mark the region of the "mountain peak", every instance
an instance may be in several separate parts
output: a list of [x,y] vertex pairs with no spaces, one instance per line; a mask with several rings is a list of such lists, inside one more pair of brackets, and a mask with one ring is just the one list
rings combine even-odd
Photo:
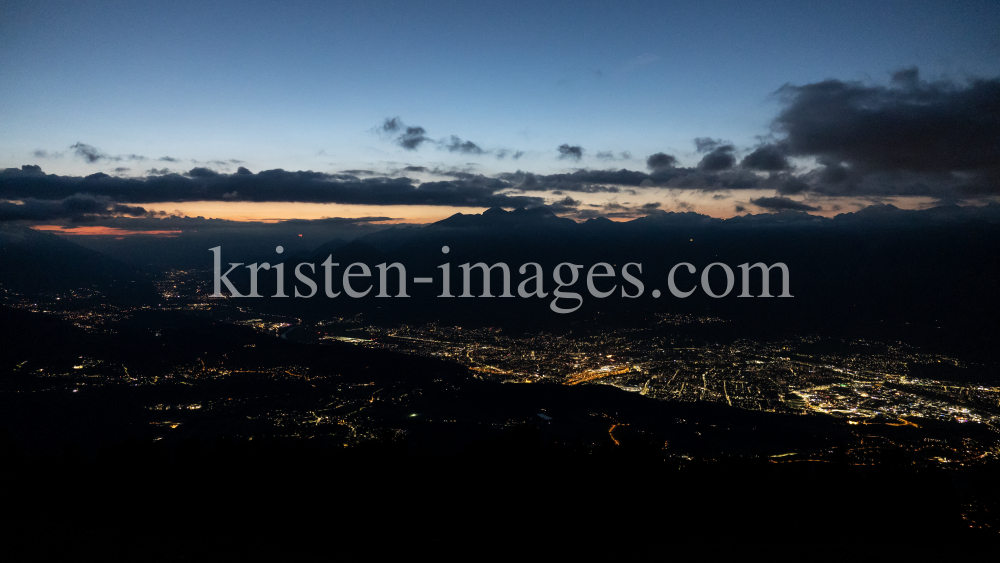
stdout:
[[434,227],[442,227],[475,228],[488,226],[492,228],[501,227],[519,227],[537,225],[546,225],[577,224],[571,219],[561,218],[556,215],[548,208],[539,206],[527,209],[522,207],[507,211],[500,207],[492,207],[479,214],[456,214],[433,224]]
[[483,212],[482,215],[484,217],[500,217],[508,215],[507,211],[500,207],[491,207]]

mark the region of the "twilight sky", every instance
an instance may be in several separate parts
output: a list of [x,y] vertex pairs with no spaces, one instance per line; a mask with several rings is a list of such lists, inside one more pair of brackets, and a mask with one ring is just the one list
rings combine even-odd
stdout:
[[658,210],[692,210],[718,217],[792,209],[831,215],[883,200],[911,208],[946,202],[982,204],[1000,194],[1000,2],[769,2],[763,7],[742,2],[231,2],[3,2],[0,9],[0,170],[0,219],[45,222],[116,216],[153,217],[152,211],[240,219],[273,219],[372,216],[419,223],[494,206],[550,206],[554,212],[579,219],[595,216],[627,218]]

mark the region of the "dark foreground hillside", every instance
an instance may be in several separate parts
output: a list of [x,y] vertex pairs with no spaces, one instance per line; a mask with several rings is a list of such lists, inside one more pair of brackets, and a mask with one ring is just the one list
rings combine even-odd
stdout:
[[673,463],[640,444],[593,452],[544,444],[530,431],[520,429],[449,456],[423,454],[389,442],[344,450],[318,448],[304,441],[190,442],[170,453],[153,445],[127,444],[107,449],[93,460],[7,456],[7,512],[18,516],[6,525],[6,550],[39,559],[94,555],[106,560],[366,560],[393,557],[427,557],[469,560],[501,556],[536,559],[608,553],[628,556],[775,557],[956,557],[974,555],[995,540],[996,533],[969,529],[960,517],[961,487],[990,487],[993,500],[997,493],[987,470],[971,475],[962,484],[946,473],[909,468],[861,467],[844,464],[781,464],[735,459]]

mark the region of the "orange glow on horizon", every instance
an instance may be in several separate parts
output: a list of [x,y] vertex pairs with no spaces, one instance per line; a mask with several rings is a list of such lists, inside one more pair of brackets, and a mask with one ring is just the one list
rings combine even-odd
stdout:
[[120,239],[128,235],[146,235],[171,238],[177,237],[183,231],[177,230],[167,230],[137,231],[125,229],[101,226],[83,226],[67,228],[57,225],[36,225],[31,227],[33,230],[52,232],[57,234],[72,235],[84,235],[88,236],[101,235],[110,235]]
[[[429,205],[363,205],[328,203],[289,202],[201,201],[184,202],[159,202],[138,204],[149,210],[175,215],[246,222],[251,221],[270,223],[296,219],[309,220],[328,218],[344,218],[349,219],[387,217],[384,221],[371,221],[372,224],[390,225],[403,224],[428,224],[443,220],[455,214],[480,214],[488,208]],[[580,202],[576,207],[577,211],[593,210],[615,222],[629,221],[648,213],[640,207],[646,204],[659,203],[658,209],[669,212],[693,212],[720,219],[727,219],[738,215],[772,213],[749,202],[755,198],[776,196],[773,190],[752,189],[723,192],[692,190],[657,189],[642,190],[637,194],[573,193],[571,198]],[[825,217],[831,217],[871,205],[875,201],[851,197],[807,199],[794,197],[790,199],[816,207],[810,214]],[[933,198],[923,196],[883,198],[878,202],[890,203],[902,209],[920,209],[934,205]],[[518,195],[537,197],[550,203],[556,200],[550,192],[529,190]],[[619,203],[630,211],[621,216],[613,216],[622,209],[608,206]],[[736,205],[744,207],[744,211],[736,211]],[[562,214],[580,222],[570,214]]]
[[[422,225],[438,222],[456,214],[481,215],[487,208],[422,205],[354,205],[323,203],[272,202],[195,201],[191,202],[165,202],[140,204],[150,211],[164,212],[170,216],[193,217],[239,222],[276,223],[293,220],[309,221],[330,218],[359,219],[371,226]],[[606,194],[573,194],[580,198],[574,207],[577,212],[596,211],[597,215],[614,222],[629,222],[648,213],[642,206],[652,203],[661,203],[656,209],[668,212],[692,212],[720,219],[728,219],[738,215],[771,213],[750,203],[756,197],[771,197],[774,193],[757,190],[746,190],[721,197],[711,192],[688,191],[683,193],[657,190],[639,195],[616,194],[609,199]],[[182,230],[136,230],[93,225],[65,227],[48,224],[31,228],[63,235],[112,236],[121,237],[134,235],[178,237]],[[796,200],[818,208],[808,212],[815,216],[831,218],[839,214],[857,210],[873,203],[861,198],[830,198],[813,200]],[[928,197],[897,197],[880,200],[903,209],[923,209],[934,205],[934,200]],[[585,221],[570,212],[558,214],[579,222]],[[153,227],[156,223],[143,217],[141,225]],[[543,192],[527,192],[523,195],[542,197]],[[737,205],[746,208],[736,212]]]
[[248,222],[276,223],[287,220],[311,220],[329,218],[345,218],[386,217],[384,221],[372,222],[376,224],[424,224],[436,222],[458,213],[480,213],[486,208],[473,208],[427,205],[355,205],[327,203],[278,202],[191,201],[187,202],[155,202],[141,205],[147,210],[165,212],[170,215]]

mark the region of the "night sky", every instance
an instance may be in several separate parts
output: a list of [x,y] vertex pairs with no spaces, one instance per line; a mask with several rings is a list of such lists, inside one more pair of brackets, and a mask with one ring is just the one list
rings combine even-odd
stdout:
[[0,174],[0,220],[99,227],[101,217],[134,217],[137,230],[155,230],[164,213],[235,219],[383,218],[418,224],[493,207],[550,207],[554,213],[580,220],[600,216],[622,220],[662,211],[693,211],[717,217],[794,210],[832,216],[878,202],[920,209],[941,204],[980,205],[996,200],[1000,189],[1000,6],[995,2],[842,2],[825,6],[773,1],[764,7],[738,2],[491,3],[433,2],[134,3],[3,2],[0,11]]

